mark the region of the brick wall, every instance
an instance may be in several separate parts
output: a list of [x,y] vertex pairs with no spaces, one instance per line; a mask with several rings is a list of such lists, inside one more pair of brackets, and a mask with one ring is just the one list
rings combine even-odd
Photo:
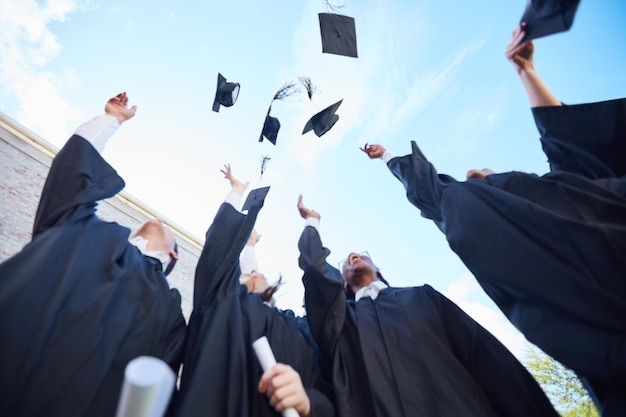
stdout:
[[[58,149],[0,112],[0,263],[18,252],[30,241],[34,219],[42,189],[53,157]],[[130,228],[140,225],[147,220],[158,216],[173,229],[176,235],[179,248],[179,260],[174,270],[168,277],[169,284],[180,291],[182,298],[182,306],[186,319],[190,315],[193,299],[193,278],[196,264],[200,254],[202,242],[172,222],[127,194],[122,192],[115,197],[101,202],[98,207],[98,216],[108,221],[114,221]]]

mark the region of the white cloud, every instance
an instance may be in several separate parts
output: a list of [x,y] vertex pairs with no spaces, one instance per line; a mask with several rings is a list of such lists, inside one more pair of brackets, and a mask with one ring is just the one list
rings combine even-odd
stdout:
[[19,121],[48,140],[66,139],[69,125],[76,125],[78,120],[82,119],[82,112],[72,106],[60,95],[56,84],[58,80],[53,74],[41,72],[32,75],[25,79],[15,83],[15,93],[21,105],[21,110],[18,115]]
[[430,103],[451,83],[457,71],[461,65],[468,57],[477,53],[485,44],[487,36],[483,36],[473,40],[469,43],[461,50],[453,54],[444,61],[424,75],[421,75],[414,79],[411,85],[406,89],[406,93],[398,104],[392,124],[392,126],[398,125],[405,120],[427,106]]
[[47,25],[54,21],[65,21],[69,14],[86,5],[75,0],[50,0],[43,3],[32,0],[0,0],[0,85],[17,99],[19,108],[16,112],[20,123],[27,125],[30,129],[47,138],[64,137],[67,133],[67,125],[76,121],[81,116],[79,110],[72,107],[62,96],[59,90],[67,83],[75,83],[76,76],[70,69],[63,74],[58,75],[46,70],[45,66],[58,55],[61,48],[54,34],[49,29]]
[[472,292],[476,290],[477,285],[471,276],[461,278],[455,281],[444,291],[444,295],[453,301],[456,302],[463,300],[469,296]]

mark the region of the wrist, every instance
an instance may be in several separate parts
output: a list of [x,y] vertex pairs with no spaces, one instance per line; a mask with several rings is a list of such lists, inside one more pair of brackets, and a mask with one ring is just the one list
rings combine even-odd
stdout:
[[385,150],[380,159],[381,159],[386,163],[387,163],[396,156],[392,151],[386,150]]
[[538,76],[533,65],[529,65],[527,66],[523,66],[518,69],[518,75],[521,79],[524,84],[531,82],[534,82],[538,77]]
[[129,119],[121,115],[115,113],[105,112],[106,115],[110,116],[115,118],[119,124],[120,125],[124,123],[124,122]]

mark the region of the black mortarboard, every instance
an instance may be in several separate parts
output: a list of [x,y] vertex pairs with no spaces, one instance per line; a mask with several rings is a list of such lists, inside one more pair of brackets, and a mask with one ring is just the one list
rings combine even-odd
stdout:
[[262,132],[259,138],[259,142],[262,142],[264,137],[273,144],[276,145],[277,135],[279,131],[280,127],[280,123],[278,119],[274,117],[270,116],[271,106],[269,107],[266,117],[264,121]]
[[254,207],[260,208],[264,205],[264,200],[269,191],[270,186],[260,188],[250,191],[247,197],[242,208],[242,211],[249,210]]
[[335,113],[343,100],[341,100],[319,112],[313,116],[309,120],[306,124],[302,133],[303,134],[313,130],[316,135],[320,137],[332,128],[339,118]]
[[226,78],[219,73],[218,74],[217,86],[213,105],[212,110],[219,113],[220,105],[227,107],[231,106],[236,102],[239,92],[240,88],[240,84],[238,83],[227,82]]
[[522,17],[520,23],[526,22],[525,29],[526,33],[524,37],[523,41],[531,40],[566,31],[569,30],[572,25],[577,8],[581,0],[527,0],[526,8]]
[[354,18],[342,15],[327,13],[319,13],[319,19],[322,42],[322,48],[323,52],[357,58],[357,49],[355,23]]

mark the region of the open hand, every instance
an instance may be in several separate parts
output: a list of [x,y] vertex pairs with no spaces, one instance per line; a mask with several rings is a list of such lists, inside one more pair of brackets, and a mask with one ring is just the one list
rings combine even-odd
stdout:
[[373,159],[382,158],[383,155],[385,151],[385,149],[383,146],[375,144],[371,144],[366,143],[363,148],[359,148],[367,154],[370,159]]
[[224,177],[228,179],[230,183],[233,190],[242,193],[248,188],[249,182],[244,183],[239,180],[232,175],[230,164],[225,164],[223,170],[219,170],[224,174]]
[[520,74],[525,71],[534,70],[533,54],[534,52],[534,45],[532,41],[522,42],[522,40],[525,34],[525,23],[521,23],[512,33],[512,39],[506,49],[505,54],[507,58],[513,65],[517,73]]
[[315,211],[305,207],[302,200],[302,195],[299,195],[298,200],[297,206],[300,214],[305,220],[310,217],[316,218],[317,220],[321,219],[321,217],[319,213]]
[[120,124],[134,117],[136,112],[137,106],[135,105],[130,108],[127,107],[128,103],[128,97],[124,91],[116,96],[108,100],[105,106],[105,114],[113,116],[117,119]]

